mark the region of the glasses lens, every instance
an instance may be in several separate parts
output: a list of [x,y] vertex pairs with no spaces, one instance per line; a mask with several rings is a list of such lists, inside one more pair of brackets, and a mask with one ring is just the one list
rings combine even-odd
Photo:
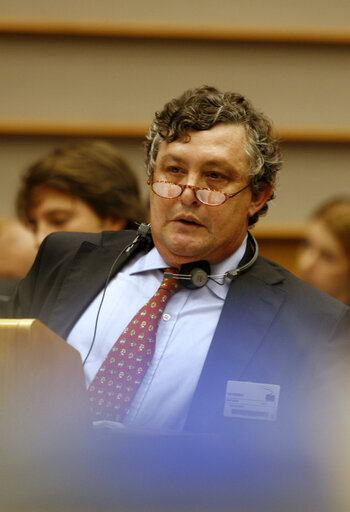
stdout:
[[172,183],[164,182],[153,182],[152,187],[153,191],[159,196],[166,198],[175,198],[177,197],[181,194],[182,190],[180,186]]
[[226,199],[225,195],[223,193],[211,190],[201,189],[197,189],[196,194],[198,199],[203,203],[209,205],[219,205],[223,203]]

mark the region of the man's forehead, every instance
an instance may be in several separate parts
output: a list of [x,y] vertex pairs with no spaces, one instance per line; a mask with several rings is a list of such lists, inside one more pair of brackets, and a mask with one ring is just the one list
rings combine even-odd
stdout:
[[156,165],[165,165],[172,163],[186,163],[188,158],[195,158],[199,160],[202,158],[205,163],[209,165],[227,165],[230,161],[234,167],[240,161],[244,161],[244,168],[248,160],[246,149],[247,135],[243,126],[235,124],[225,124],[221,123],[208,130],[191,130],[183,137],[178,138],[171,142],[164,141],[160,144],[156,160]]

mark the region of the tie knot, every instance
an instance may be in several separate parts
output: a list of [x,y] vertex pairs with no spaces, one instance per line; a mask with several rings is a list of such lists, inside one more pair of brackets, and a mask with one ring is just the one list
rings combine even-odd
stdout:
[[166,268],[164,271],[164,275],[162,283],[161,282],[160,288],[166,290],[171,294],[175,293],[181,286],[177,277],[170,276],[165,274],[178,274],[178,269],[174,268]]

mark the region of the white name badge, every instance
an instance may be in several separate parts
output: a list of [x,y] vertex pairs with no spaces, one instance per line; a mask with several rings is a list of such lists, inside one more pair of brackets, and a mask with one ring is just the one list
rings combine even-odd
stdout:
[[280,385],[260,383],[239,381],[227,381],[224,411],[224,417],[230,417],[251,419],[266,420],[272,421],[276,420],[279,396],[280,389]]

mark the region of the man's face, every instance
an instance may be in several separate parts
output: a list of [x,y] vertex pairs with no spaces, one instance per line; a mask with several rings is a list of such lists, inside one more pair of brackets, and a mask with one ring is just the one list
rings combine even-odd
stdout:
[[114,220],[109,218],[103,219],[97,215],[95,211],[84,201],[74,196],[64,193],[57,189],[46,185],[38,185],[34,187],[31,196],[31,207],[29,211],[29,221],[35,236],[37,246],[39,246],[44,238],[51,233],[57,231],[98,232],[104,230],[114,230],[123,229],[125,222],[124,220]]
[[[271,193],[271,186],[267,186],[265,190],[255,197],[249,188],[218,206],[210,206],[203,204],[196,199],[193,190],[186,188],[180,196],[174,199],[161,198],[151,191],[150,212],[152,234],[156,247],[168,265],[178,267],[184,263],[205,259],[212,263],[220,262],[234,252],[242,243],[248,227],[248,219],[262,207]],[[209,130],[189,132],[189,137],[169,143],[162,142],[157,156],[153,180],[164,180],[176,183],[208,188],[227,193],[232,194],[244,187],[249,182],[249,162],[245,152],[246,136],[244,128],[240,125],[228,124],[218,124]]]

